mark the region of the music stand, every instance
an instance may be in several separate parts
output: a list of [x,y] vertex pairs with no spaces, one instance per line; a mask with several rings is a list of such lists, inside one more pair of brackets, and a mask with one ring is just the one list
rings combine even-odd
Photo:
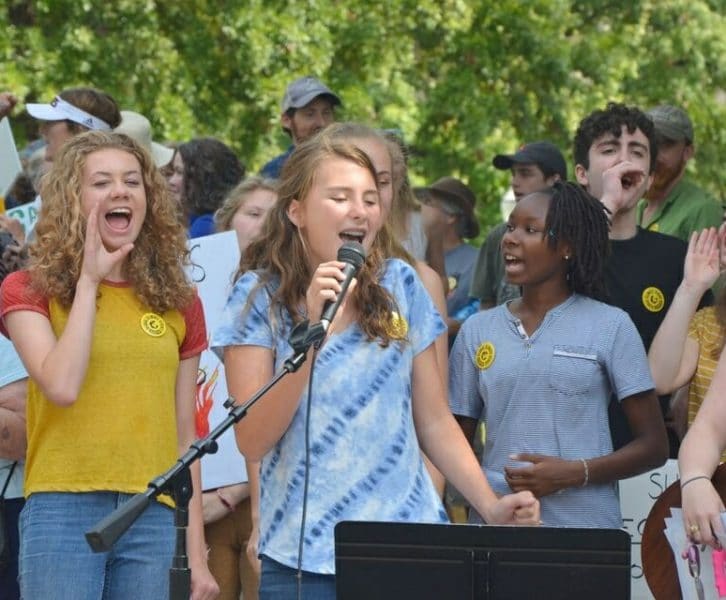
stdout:
[[335,527],[337,600],[397,600],[401,598],[474,600],[539,599],[543,598],[605,600],[630,597],[631,539],[623,530],[428,524],[412,524],[345,521]]

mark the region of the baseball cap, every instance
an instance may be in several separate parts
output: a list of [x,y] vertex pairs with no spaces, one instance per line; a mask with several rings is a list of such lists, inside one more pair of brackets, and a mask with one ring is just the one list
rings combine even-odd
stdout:
[[502,170],[510,170],[514,164],[535,164],[548,173],[557,173],[564,182],[567,178],[567,168],[565,160],[559,149],[552,143],[545,141],[537,141],[522,145],[514,154],[507,155],[501,154],[494,157],[492,163],[495,168]]
[[36,119],[48,121],[56,121],[69,120],[84,126],[92,130],[108,131],[111,130],[111,126],[101,119],[73,105],[57,95],[49,104],[41,104],[33,103],[27,104],[26,108],[29,114]]
[[453,177],[443,177],[427,187],[415,188],[414,192],[418,195],[422,192],[432,195],[434,198],[439,197],[449,204],[453,205],[460,212],[461,218],[461,237],[466,238],[475,238],[479,233],[479,224],[474,212],[476,197],[471,189],[461,181]]
[[652,119],[657,134],[670,140],[693,142],[694,136],[692,123],[686,112],[679,108],[671,105],[661,105],[649,110],[646,114]]
[[306,76],[298,79],[289,84],[285,92],[282,103],[282,112],[284,113],[291,109],[296,109],[304,107],[320,95],[329,96],[334,105],[341,105],[342,103],[339,97],[320,81],[314,77],[310,76]]
[[133,111],[121,110],[122,121],[114,130],[114,132],[124,134],[132,138],[150,152],[158,168],[167,165],[172,159],[174,150],[153,141],[151,134],[151,125],[147,118],[141,114]]

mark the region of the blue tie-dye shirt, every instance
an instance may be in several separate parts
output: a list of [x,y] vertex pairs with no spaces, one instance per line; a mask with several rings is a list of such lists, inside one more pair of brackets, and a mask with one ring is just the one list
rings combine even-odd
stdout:
[[[413,269],[401,260],[387,260],[380,283],[395,297],[398,314],[392,316],[392,322],[407,329],[407,342],[393,342],[386,348],[367,340],[357,323],[330,337],[322,347],[315,363],[310,432],[311,460],[302,568],[309,572],[334,574],[334,525],[340,521],[446,522],[447,516],[423,464],[412,417],[412,367],[414,357],[429,346],[447,328]],[[289,429],[261,462],[260,553],[289,567],[297,566],[305,469],[304,461],[307,385]],[[270,320],[270,293],[264,288],[254,293],[251,308],[244,310],[248,297],[259,282],[257,273],[247,273],[235,284],[225,308],[221,326],[215,332],[210,346],[219,350],[227,346],[254,345],[273,349],[276,371],[293,352],[287,341],[292,321],[287,313]]]

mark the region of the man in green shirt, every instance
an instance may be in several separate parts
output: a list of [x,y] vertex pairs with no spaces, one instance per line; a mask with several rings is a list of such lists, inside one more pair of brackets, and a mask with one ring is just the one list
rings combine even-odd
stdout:
[[650,110],[647,114],[654,123],[658,141],[658,153],[653,182],[644,197],[637,206],[637,223],[643,228],[677,237],[687,242],[692,232],[709,227],[717,227],[722,223],[723,209],[708,193],[684,178],[687,163],[695,154],[693,128],[690,118],[683,110],[674,106],[662,105]]

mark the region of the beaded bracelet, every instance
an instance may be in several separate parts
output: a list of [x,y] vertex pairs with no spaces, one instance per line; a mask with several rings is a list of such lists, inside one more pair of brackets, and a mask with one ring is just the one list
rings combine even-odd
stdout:
[[584,469],[584,480],[582,484],[582,488],[588,485],[589,481],[589,467],[587,461],[583,458],[579,459],[582,461]]

